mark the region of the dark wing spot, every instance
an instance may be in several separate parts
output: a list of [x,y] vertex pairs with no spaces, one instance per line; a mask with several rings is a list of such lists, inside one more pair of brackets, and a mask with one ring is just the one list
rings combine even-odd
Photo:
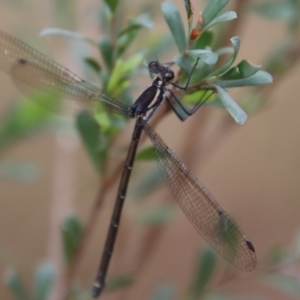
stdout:
[[23,58],[19,58],[18,61],[18,63],[23,65],[27,64],[27,60]]
[[246,240],[246,243],[249,249],[254,253],[255,253],[255,250],[253,244],[248,240]]

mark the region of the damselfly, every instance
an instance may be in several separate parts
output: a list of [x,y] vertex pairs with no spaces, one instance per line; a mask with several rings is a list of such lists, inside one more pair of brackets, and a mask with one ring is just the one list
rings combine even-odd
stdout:
[[199,234],[218,252],[233,265],[240,269],[251,272],[256,266],[256,257],[254,247],[233,221],[175,153],[169,148],[158,134],[149,126],[147,122],[165,98],[176,113],[176,108],[170,98],[173,98],[186,114],[191,115],[199,108],[203,101],[190,110],[186,109],[168,85],[183,90],[187,89],[193,72],[199,60],[197,60],[190,73],[185,86],[181,86],[174,82],[174,74],[170,64],[162,64],[157,61],[150,62],[148,66],[149,71],[156,75],[152,83],[137,99],[130,107],[110,98],[95,86],[83,80],[73,73],[22,42],[5,33],[0,31],[0,69],[9,74],[22,91],[34,90],[44,93],[72,99],[88,104],[96,102],[99,106],[103,106],[110,111],[136,120],[132,137],[117,193],[116,200],[99,268],[93,290],[93,297],[98,297],[105,286],[105,280],[117,235],[123,205],[137,149],[142,132],[144,131],[151,141],[153,145],[159,169],[166,184],[179,205]]

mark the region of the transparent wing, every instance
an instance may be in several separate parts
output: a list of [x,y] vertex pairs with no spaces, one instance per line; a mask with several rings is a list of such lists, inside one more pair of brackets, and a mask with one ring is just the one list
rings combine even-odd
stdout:
[[212,247],[231,263],[240,269],[247,271],[252,271],[256,265],[256,257],[254,247],[233,221],[199,181],[188,169],[184,163],[180,159],[163,141],[158,134],[151,129],[147,123],[143,122],[144,129],[154,145],[157,160],[160,171],[165,182],[168,187],[181,208],[189,220],[198,232]]
[[89,102],[102,104],[108,109],[123,115],[128,115],[127,111],[128,109],[125,105],[108,97],[97,87],[81,79],[75,74],[39,52],[15,38],[1,31],[0,32],[0,69],[10,75],[15,83],[21,91],[27,94],[32,92],[36,92],[48,95],[48,94],[62,98],[65,100],[74,100],[86,105],[91,106]]

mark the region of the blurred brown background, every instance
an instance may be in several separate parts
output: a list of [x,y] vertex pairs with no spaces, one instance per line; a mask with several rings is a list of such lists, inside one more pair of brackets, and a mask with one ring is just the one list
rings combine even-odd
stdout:
[[[222,114],[227,114],[225,110],[205,108],[183,124],[171,114],[159,124],[156,129],[171,148],[183,158],[229,214],[233,216],[255,246],[258,259],[257,269],[251,275],[236,271],[238,275],[236,279],[217,285],[223,271],[216,275],[212,286],[227,294],[240,296],[255,295],[270,299],[298,299],[278,291],[264,283],[260,276],[265,257],[272,247],[279,245],[290,248],[300,227],[300,180],[300,118],[299,83],[300,65],[291,70],[279,84],[274,83],[268,104],[261,112],[250,115],[246,123],[241,126],[234,123],[234,129],[219,142],[214,150],[202,161],[200,153],[204,152],[200,147],[195,150],[199,152],[199,161],[188,162],[189,158],[182,150],[182,138],[186,139],[195,123],[193,119],[209,113],[212,128]],[[79,140],[75,135],[48,132],[24,139],[13,145],[1,155],[2,162],[32,162],[39,166],[39,175],[36,180],[29,182],[1,179],[0,186],[0,251],[1,255],[0,274],[12,266],[20,271],[28,287],[32,286],[33,271],[38,263],[44,260],[54,259],[57,265],[59,234],[58,222],[62,216],[73,210],[79,214],[84,222],[96,194],[98,176]],[[125,291],[104,295],[102,299],[148,299],[156,285],[165,281],[176,286],[178,300],[186,288],[191,277],[196,253],[206,243],[197,234],[178,207],[176,217],[167,225],[162,228],[156,245],[137,273],[138,280],[133,286]],[[53,17],[51,1],[34,1],[27,0],[15,5],[7,1],[0,1],[0,28],[53,57],[61,63],[80,74],[76,51],[70,52],[70,43],[60,38],[39,39],[38,32],[47,27],[60,27]],[[243,58],[259,65],[265,57],[284,37],[286,26],[285,22],[271,22],[251,13],[246,15],[241,32],[241,50],[237,61]],[[139,252],[146,229],[138,228],[132,220],[136,207],[126,203],[119,237],[109,274],[124,273],[135,269],[135,259]],[[76,278],[86,286],[93,281],[102,249],[117,186],[114,187],[101,212],[97,226],[89,239],[84,258],[80,264]],[[96,39],[99,34],[92,10],[96,1],[78,1],[78,21],[76,30]],[[1,93],[0,109],[2,114],[19,95],[7,76],[0,73]],[[157,204],[160,197],[170,197],[166,188],[160,188],[152,197]],[[156,16],[161,31],[170,34],[158,8]],[[0,299],[14,299],[2,283],[0,289]],[[237,98],[249,90],[230,92]],[[128,203],[132,193],[133,182],[129,188]],[[222,258],[217,257],[223,268],[226,263]],[[140,91],[147,85],[149,81],[146,77]],[[143,33],[154,35],[158,25],[152,31]],[[132,182],[140,175],[134,172]],[[182,2],[177,0],[177,4],[184,10]],[[201,9],[201,2],[195,7]],[[170,60],[171,55],[163,59]],[[160,2],[156,1],[159,8]]]

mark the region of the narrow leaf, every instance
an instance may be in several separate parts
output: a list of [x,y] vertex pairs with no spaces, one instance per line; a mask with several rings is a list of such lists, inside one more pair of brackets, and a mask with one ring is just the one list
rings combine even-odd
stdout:
[[100,70],[101,72],[101,67],[100,65],[94,58],[90,57],[86,57],[85,59],[84,57],[84,61],[95,73],[99,74]]
[[61,226],[61,231],[63,243],[64,255],[67,264],[71,263],[78,247],[82,236],[83,228],[82,224],[79,219],[77,215],[73,214],[66,217]]
[[[50,120],[52,116],[50,112],[41,106],[48,107],[53,106],[53,100],[58,100],[49,95],[45,97],[41,98],[37,95],[34,96],[30,97],[30,101],[22,101],[17,104],[17,106],[10,110],[7,114],[3,119],[1,123],[0,130],[0,151],[8,144],[13,142],[20,138],[33,133],[45,126]],[[36,103],[41,103],[41,105],[37,105]],[[57,107],[57,102],[55,106]]]
[[221,100],[224,106],[228,111],[237,123],[241,124],[245,123],[246,119],[247,119],[247,115],[240,107],[225,90],[221,87],[217,85],[213,85],[217,90],[219,94]]
[[218,59],[218,55],[215,53],[209,50],[190,50],[186,52],[188,53],[188,54],[196,58],[198,58],[199,56],[200,61],[204,62],[206,64],[212,65],[216,63]]
[[146,148],[145,148],[138,152],[136,156],[136,160],[155,160],[156,158],[155,154],[155,150],[154,150],[153,146],[151,146]]
[[233,80],[222,80],[215,82],[215,84],[223,88],[239,87],[248,86],[254,86],[268,84],[272,83],[273,81],[272,75],[264,71],[257,71],[255,74],[249,77],[243,79]]
[[194,274],[193,282],[190,293],[191,295],[190,299],[200,299],[199,297],[202,295],[215,269],[216,265],[216,257],[215,252],[210,248],[208,247],[202,250],[201,250],[197,258],[196,265],[195,276]]
[[208,0],[206,5],[202,13],[203,23],[203,29],[207,28],[207,27],[221,11],[227,4],[229,0]]
[[195,62],[195,58],[191,57],[193,56],[179,55],[175,55],[173,58],[173,60],[180,68],[184,70],[186,74],[189,74],[191,71],[192,67]]
[[158,168],[154,168],[154,169],[149,171],[141,178],[136,186],[136,187],[133,194],[134,194],[135,201],[139,201],[140,202],[145,201],[147,196],[152,192],[158,188],[162,183],[162,179],[159,172]]
[[175,293],[175,289],[172,285],[166,284],[162,284],[158,286],[151,297],[150,300],[170,300],[174,299]]
[[240,48],[240,38],[236,36],[230,39],[232,43],[233,47],[233,53],[228,59],[221,67],[209,75],[213,76],[220,76],[227,72],[235,60]]
[[232,11],[228,11],[220,15],[214,19],[204,28],[207,29],[216,24],[232,20],[233,19],[237,18],[237,16],[236,12]]
[[192,5],[191,0],[184,0],[184,3],[187,15],[187,19],[190,20],[193,14],[193,9]]
[[145,212],[139,212],[137,217],[136,219],[139,224],[141,224],[149,226],[155,226],[167,223],[168,222],[174,217],[174,209],[168,206],[161,206],[152,210],[148,210]]
[[110,9],[112,13],[115,13],[117,7],[119,2],[119,0],[104,0],[104,1]]
[[97,45],[96,41],[81,34],[77,33],[73,31],[57,28],[48,28],[41,31],[40,34],[41,37],[54,36],[60,36],[72,39],[82,40],[80,41],[86,42],[92,45],[93,46],[97,46]]
[[34,295],[34,300],[43,300],[48,299],[49,294],[53,285],[55,275],[54,274],[54,268],[51,264],[47,263],[43,263],[38,266],[38,267],[35,273]]
[[[103,157],[101,154],[101,149],[99,144],[100,132],[100,128],[98,124],[95,120],[89,113],[85,112],[80,112],[77,117],[76,120],[76,124],[80,134],[81,138],[82,139],[87,150],[95,166],[99,169],[102,164],[102,161]],[[104,147],[105,149],[105,145],[101,145]]]
[[196,39],[192,46],[193,49],[205,49],[207,47],[211,47],[211,44],[212,46],[214,36],[212,31],[208,30],[203,32],[198,39]]
[[10,289],[14,295],[15,297],[15,299],[22,300],[28,300],[29,298],[26,292],[21,278],[19,274],[14,270],[10,269],[6,271],[4,275],[4,279],[6,284]]
[[222,80],[234,80],[247,78],[253,75],[259,70],[261,66],[257,65],[254,65],[245,60],[242,60],[239,64],[229,70],[223,75],[219,78]]
[[134,283],[134,276],[130,274],[126,274],[126,275],[119,276],[111,279],[107,282],[105,290],[108,291],[113,291],[130,285]]
[[180,53],[183,54],[186,48],[187,44],[184,27],[183,24],[179,11],[176,5],[172,2],[165,2],[167,1],[163,2],[161,6],[164,17],[169,27],[174,39]]
[[108,37],[106,36],[102,36],[99,41],[99,45],[98,46],[100,50],[102,57],[106,66],[109,71],[112,69],[113,65],[113,55],[114,53]]

